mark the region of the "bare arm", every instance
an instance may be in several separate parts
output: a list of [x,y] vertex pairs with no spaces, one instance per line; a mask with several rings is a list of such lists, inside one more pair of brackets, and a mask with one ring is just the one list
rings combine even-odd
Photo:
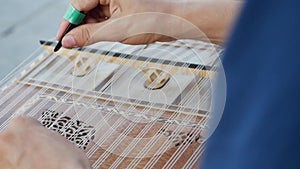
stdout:
[[[108,0],[104,1],[92,0],[84,0],[80,1],[76,0],[71,0],[71,4],[78,10],[83,11],[87,14],[84,24],[76,28],[69,33],[63,41],[63,46],[70,48],[77,46],[82,46],[87,45],[101,41],[119,41],[125,43],[133,44],[148,43],[156,41],[164,41],[172,39],[165,36],[163,36],[165,32],[170,30],[173,31],[171,35],[178,36],[181,38],[192,38],[195,36],[190,36],[184,28],[176,25],[167,27],[168,19],[156,18],[154,16],[146,17],[141,16],[150,12],[154,12],[162,14],[170,14],[187,20],[198,28],[214,43],[222,43],[226,37],[233,21],[239,10],[240,5],[240,1],[224,0],[141,0]],[[58,31],[57,39],[61,38],[62,33],[67,25],[67,21],[63,20]],[[162,31],[162,35],[142,33],[144,29],[146,32],[160,30]],[[140,35],[137,36],[130,36],[135,33]],[[175,27],[177,32],[174,32]],[[109,18],[106,20],[103,18]]]
[[186,19],[198,27],[202,31],[205,33],[209,40],[215,43],[221,44],[227,36],[236,17],[239,12],[239,10],[241,3],[240,1],[224,0],[190,0],[188,1],[180,1],[176,3],[174,2],[173,8],[171,13],[177,15]]

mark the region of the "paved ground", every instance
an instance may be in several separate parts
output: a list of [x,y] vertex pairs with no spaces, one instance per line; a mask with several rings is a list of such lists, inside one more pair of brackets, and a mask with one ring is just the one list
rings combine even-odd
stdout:
[[59,22],[65,11],[67,7],[68,0],[0,0],[0,69],[0,80],[15,67],[20,63],[26,58],[29,57],[32,52],[39,47],[39,40],[47,40],[55,37]]

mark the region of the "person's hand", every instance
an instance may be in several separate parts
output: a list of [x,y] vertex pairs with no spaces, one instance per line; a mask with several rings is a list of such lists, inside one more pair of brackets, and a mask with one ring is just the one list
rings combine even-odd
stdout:
[[[79,11],[83,11],[86,15],[86,16],[82,24],[68,33],[62,41],[63,46],[69,48],[82,46],[92,44],[101,41],[117,41],[129,44],[151,43],[158,40],[163,41],[169,40],[170,38],[158,34],[148,33],[143,33],[132,37],[130,34],[139,34],[138,32],[145,30],[152,30],[148,27],[154,27],[159,26],[151,21],[157,22],[157,18],[147,18],[152,20],[146,21],[150,24],[145,23],[143,19],[135,16],[126,18],[126,16],[148,12],[159,12],[166,13],[169,7],[167,4],[159,3],[155,0],[151,1],[147,0],[71,0],[71,4]],[[57,41],[61,38],[64,31],[68,25],[68,22],[63,19],[60,25],[57,36]]]
[[83,152],[82,152],[64,138],[56,133],[50,131],[44,127],[37,121],[31,118],[23,116],[14,117],[6,129],[0,135],[0,168],[3,169],[90,169],[88,161]]
[[[78,47],[92,44],[101,41],[116,41],[129,44],[144,44],[156,41],[167,41],[175,39],[184,39],[209,40],[216,43],[222,43],[227,34],[231,24],[240,6],[240,2],[228,0],[192,0],[182,1],[160,0],[71,0],[70,2],[77,10],[85,13],[86,17],[82,24],[68,33],[62,41],[62,45],[67,48]],[[63,33],[69,23],[63,19],[58,29],[57,40],[61,38]]]

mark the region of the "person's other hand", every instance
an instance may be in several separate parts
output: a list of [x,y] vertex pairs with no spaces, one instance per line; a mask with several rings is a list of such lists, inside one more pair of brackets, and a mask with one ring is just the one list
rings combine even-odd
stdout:
[[[157,34],[149,33],[145,33],[134,36],[129,35],[132,33],[140,32],[142,30],[152,30],[148,27],[155,27],[159,26],[157,22],[160,18],[147,18],[149,24],[145,24],[145,19],[134,17],[127,18],[124,16],[127,16],[139,13],[150,12],[159,12],[166,13],[169,6],[168,4],[161,3],[156,0],[151,1],[145,0],[71,0],[71,4],[79,11],[83,11],[86,15],[86,16],[82,24],[68,33],[64,38],[62,42],[63,46],[69,48],[83,46],[95,43],[101,41],[117,41],[129,44],[142,44],[157,41],[165,41],[171,38]],[[68,25],[68,22],[63,19],[58,30],[57,39],[58,41],[62,36],[64,31]]]
[[37,121],[31,118],[23,116],[19,116],[14,118],[7,127],[0,135],[0,168],[3,169],[90,169],[89,163],[83,152],[82,152],[64,138],[58,134],[50,131],[44,127]]

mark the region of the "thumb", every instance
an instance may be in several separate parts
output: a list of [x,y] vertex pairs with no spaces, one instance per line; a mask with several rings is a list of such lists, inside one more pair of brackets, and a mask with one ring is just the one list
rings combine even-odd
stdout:
[[94,36],[94,35],[97,30],[101,26],[98,22],[97,24],[93,23],[91,24],[85,24],[77,27],[72,30],[64,37],[62,41],[62,45],[66,48],[80,47],[83,46],[89,45],[95,43],[96,43]]
[[94,43],[101,41],[120,41],[124,40],[125,36],[125,34],[124,30],[126,30],[124,24],[119,23],[114,21],[115,20],[108,20],[103,22],[97,23],[93,23],[81,25],[77,27],[72,30],[64,37],[62,41],[62,45],[66,48],[80,47],[93,44]]

